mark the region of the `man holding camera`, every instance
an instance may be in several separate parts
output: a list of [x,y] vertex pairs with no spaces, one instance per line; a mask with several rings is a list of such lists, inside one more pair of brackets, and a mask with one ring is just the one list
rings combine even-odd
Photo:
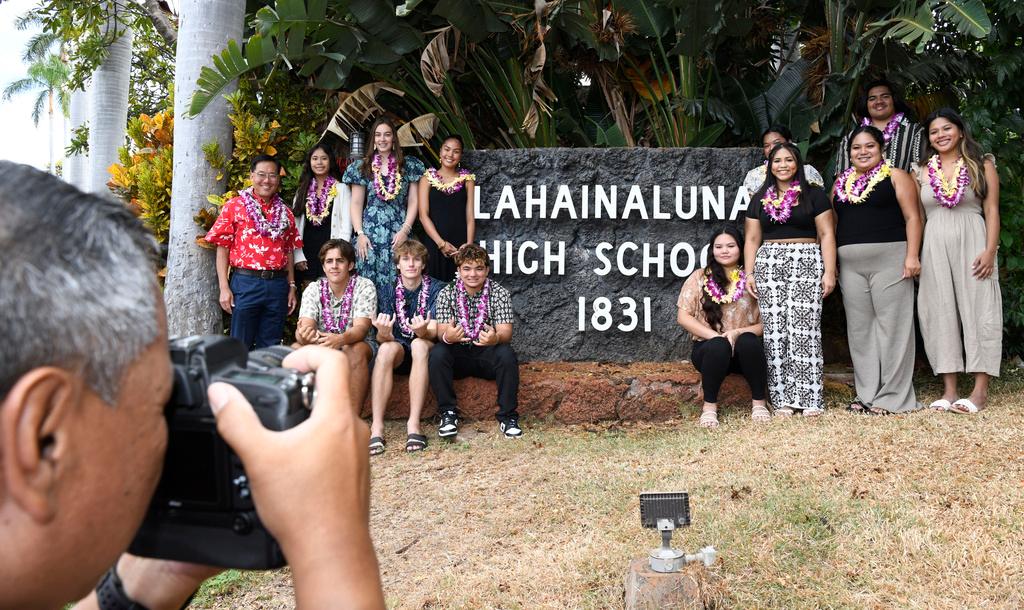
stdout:
[[293,264],[294,250],[301,249],[302,243],[292,211],[279,196],[281,164],[274,156],[260,154],[251,163],[251,187],[242,190],[239,195],[226,201],[217,219],[204,239],[217,247],[216,266],[220,290],[219,302],[222,309],[231,315],[230,335],[241,341],[249,350],[280,344],[286,318],[295,308],[297,303]]
[[[216,568],[122,555],[141,522],[159,478],[168,436],[164,411],[172,386],[163,304],[151,262],[155,243],[123,205],[85,194],[47,174],[23,165],[0,161],[0,357],[0,571],[0,608],[53,608],[85,595],[104,575],[100,599],[91,593],[79,607],[122,608],[178,608]],[[225,384],[210,384],[208,398],[219,432],[244,463],[259,518],[280,544],[291,565],[299,607],[384,608],[379,572],[369,533],[369,487],[366,427],[347,406],[347,363],[335,350],[311,347],[287,356],[283,365],[302,371],[315,371],[319,401],[307,421],[281,434],[267,431],[239,390]]]

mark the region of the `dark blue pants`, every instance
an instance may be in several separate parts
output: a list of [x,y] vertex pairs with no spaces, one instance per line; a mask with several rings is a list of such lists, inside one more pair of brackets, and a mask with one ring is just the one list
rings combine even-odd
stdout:
[[508,343],[485,347],[480,347],[470,344],[459,344],[451,345],[439,342],[430,350],[428,374],[432,390],[437,400],[439,412],[451,411],[458,412],[453,380],[468,377],[474,377],[497,381],[499,410],[496,418],[503,422],[511,418],[517,418],[519,375],[517,355]]
[[287,304],[289,288],[287,278],[265,279],[235,273],[230,276],[229,285],[234,297],[234,309],[231,318],[230,335],[240,340],[249,350],[280,344],[288,309]]

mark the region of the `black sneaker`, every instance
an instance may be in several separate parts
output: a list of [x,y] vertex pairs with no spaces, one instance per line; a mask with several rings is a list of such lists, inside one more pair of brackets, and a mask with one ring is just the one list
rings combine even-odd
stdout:
[[442,438],[457,436],[459,420],[455,412],[451,411],[446,412],[442,413],[440,423],[438,427],[438,436]]
[[523,431],[520,427],[516,418],[512,418],[500,423],[500,429],[506,438],[518,438],[523,436]]

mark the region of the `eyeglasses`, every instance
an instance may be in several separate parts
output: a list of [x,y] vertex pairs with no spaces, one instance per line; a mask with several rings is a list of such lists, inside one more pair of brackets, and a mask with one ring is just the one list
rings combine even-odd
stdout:
[[274,182],[279,181],[280,177],[277,173],[254,172],[253,176],[261,180],[265,180]]

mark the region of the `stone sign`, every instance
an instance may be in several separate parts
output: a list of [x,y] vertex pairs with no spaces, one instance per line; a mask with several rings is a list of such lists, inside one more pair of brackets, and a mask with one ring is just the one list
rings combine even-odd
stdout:
[[521,360],[560,361],[587,360],[620,362],[681,360],[689,355],[689,337],[676,323],[676,297],[685,278],[704,263],[706,241],[716,226],[741,221],[749,200],[740,186],[747,171],[761,161],[760,149],[681,148],[583,149],[558,148],[466,152],[463,164],[476,173],[479,197],[476,214],[476,239],[491,255],[492,277],[511,291],[517,315],[514,343]]

